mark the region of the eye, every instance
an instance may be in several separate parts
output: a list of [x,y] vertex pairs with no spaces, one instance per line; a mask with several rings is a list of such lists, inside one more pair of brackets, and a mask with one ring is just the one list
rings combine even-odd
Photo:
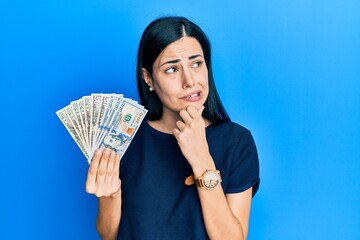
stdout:
[[168,68],[164,71],[167,73],[173,73],[177,71],[177,68],[174,66]]
[[193,63],[192,67],[196,68],[200,67],[203,63],[203,61],[197,61]]

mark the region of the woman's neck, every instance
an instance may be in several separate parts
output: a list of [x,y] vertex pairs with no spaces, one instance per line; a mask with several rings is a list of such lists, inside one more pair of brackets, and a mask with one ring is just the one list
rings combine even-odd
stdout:
[[173,133],[173,129],[176,128],[176,122],[180,120],[182,120],[181,119],[178,113],[173,113],[175,114],[163,114],[161,118],[158,120],[152,121],[148,121],[149,125],[151,126],[155,129],[161,132],[171,134]]

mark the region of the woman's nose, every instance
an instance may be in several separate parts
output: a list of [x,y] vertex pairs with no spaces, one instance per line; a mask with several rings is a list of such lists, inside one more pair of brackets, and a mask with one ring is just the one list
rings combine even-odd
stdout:
[[184,69],[183,74],[183,87],[184,89],[191,88],[195,85],[195,82],[192,74],[190,70],[188,69]]

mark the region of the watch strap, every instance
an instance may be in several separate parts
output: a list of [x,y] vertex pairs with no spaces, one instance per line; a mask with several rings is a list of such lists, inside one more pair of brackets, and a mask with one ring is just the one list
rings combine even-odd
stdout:
[[188,176],[185,180],[185,184],[189,186],[193,184],[194,184],[195,180],[193,175]]

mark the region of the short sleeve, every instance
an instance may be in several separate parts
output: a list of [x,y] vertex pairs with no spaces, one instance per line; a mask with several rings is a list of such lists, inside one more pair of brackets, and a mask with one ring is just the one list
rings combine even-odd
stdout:
[[241,136],[237,144],[235,149],[234,156],[229,175],[227,186],[227,193],[237,193],[242,192],[252,187],[253,189],[252,196],[254,196],[258,190],[260,181],[259,172],[259,163],[257,149],[252,135],[249,130],[245,130]]

